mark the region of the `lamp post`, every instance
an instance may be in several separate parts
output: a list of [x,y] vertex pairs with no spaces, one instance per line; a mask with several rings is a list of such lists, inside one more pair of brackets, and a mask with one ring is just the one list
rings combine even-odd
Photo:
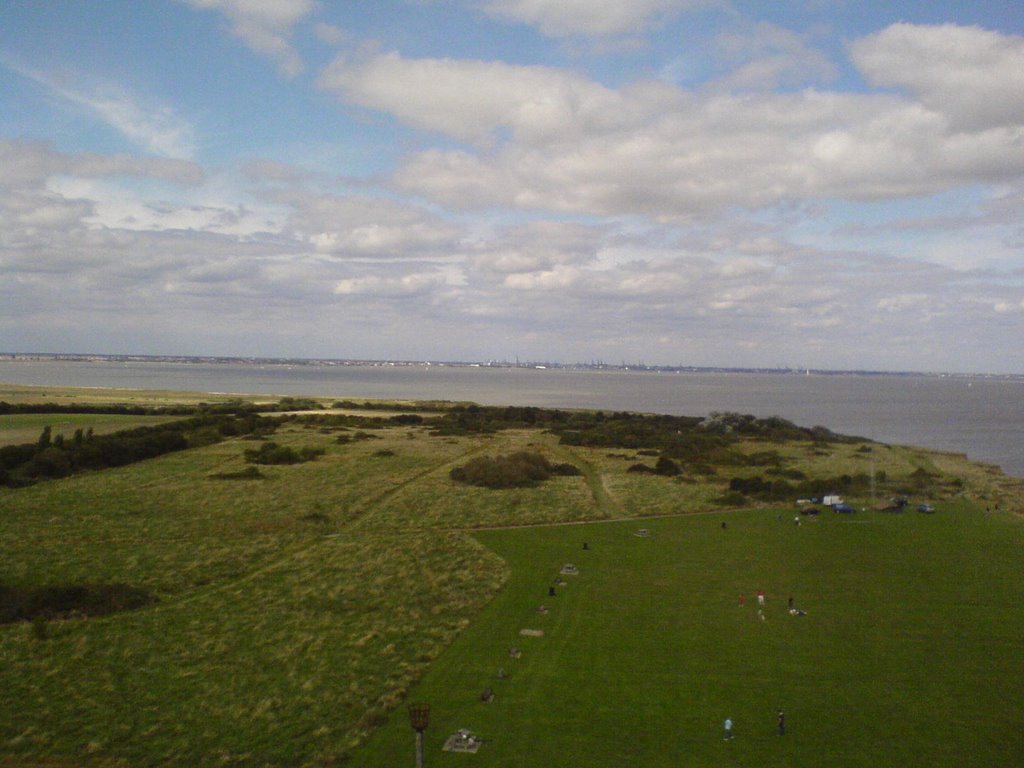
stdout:
[[424,763],[423,732],[427,728],[429,720],[430,705],[419,703],[408,705],[408,712],[411,726],[416,732],[416,768],[423,768]]

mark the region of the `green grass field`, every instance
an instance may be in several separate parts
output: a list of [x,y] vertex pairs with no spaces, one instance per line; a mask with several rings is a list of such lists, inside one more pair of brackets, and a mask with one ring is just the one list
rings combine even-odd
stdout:
[[[939,515],[865,513],[853,518],[833,516],[799,526],[768,511],[728,513],[645,521],[650,538],[635,537],[640,522],[628,522],[482,533],[478,537],[510,564],[513,576],[502,593],[431,669],[410,697],[434,705],[427,745],[430,765],[547,766],[889,765],[990,766],[1014,764],[1024,752],[1023,720],[1024,580],[1020,576],[1024,540],[1019,521],[951,507]],[[398,765],[412,754],[412,733],[404,712],[397,712],[352,763],[358,766]],[[468,728],[486,741],[476,756],[442,752],[443,741],[459,728]],[[546,591],[569,561],[581,571],[550,599]],[[761,588],[768,594],[764,621],[759,620],[754,594]],[[734,720],[735,740],[723,742],[722,721]],[[786,711],[787,734],[776,734],[776,710]],[[806,616],[789,616],[786,601],[791,594]],[[544,637],[520,637],[522,628],[543,628]],[[479,700],[485,686],[494,689],[493,703]],[[511,660],[507,648],[515,644],[523,657]]]
[[[144,589],[159,600],[148,608],[97,618],[0,624],[0,766],[390,766],[412,761],[413,740],[403,706],[414,698],[433,704],[426,764],[441,766],[881,765],[1010,766],[1024,753],[1024,610],[1024,498],[1020,485],[959,457],[909,448],[788,445],[780,448],[810,472],[859,471],[868,459],[895,479],[923,468],[935,474],[936,514],[862,512],[793,524],[793,507],[719,508],[725,474],[695,480],[631,475],[621,452],[565,447],[540,430],[511,430],[485,437],[436,437],[423,428],[393,425],[369,431],[375,438],[337,444],[346,431],[293,422],[272,437],[281,445],[324,448],[316,462],[262,468],[263,480],[215,479],[245,469],[246,440],[232,440],[131,465],[0,492],[0,586],[124,583]],[[533,449],[583,471],[529,488],[496,491],[452,483],[448,471],[473,457]],[[486,739],[476,756],[442,752],[443,739],[462,726]],[[547,593],[565,562],[580,568],[551,599]],[[769,593],[764,623],[757,618],[756,590]],[[722,742],[723,718],[735,721],[736,740]],[[787,712],[787,735],[775,734],[775,711]],[[808,615],[794,618],[785,611],[789,594]],[[520,629],[544,629],[544,637],[520,637]],[[486,686],[497,695],[490,705],[479,700]]]

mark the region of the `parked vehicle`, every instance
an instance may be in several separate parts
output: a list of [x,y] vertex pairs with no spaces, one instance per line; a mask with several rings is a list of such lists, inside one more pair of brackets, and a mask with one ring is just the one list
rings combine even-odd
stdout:
[[932,513],[936,510],[932,505],[924,503],[917,505],[917,511],[924,513]]
[[847,514],[855,512],[855,509],[851,506],[847,504],[837,504],[833,506],[834,512]]

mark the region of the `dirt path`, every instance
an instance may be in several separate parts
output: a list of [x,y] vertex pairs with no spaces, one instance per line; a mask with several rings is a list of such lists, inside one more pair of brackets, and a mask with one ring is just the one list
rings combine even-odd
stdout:
[[580,468],[593,498],[595,506],[600,513],[604,514],[605,519],[613,519],[625,516],[625,511],[619,502],[611,495],[606,485],[604,476],[586,459],[576,452],[563,446],[558,446],[554,449],[560,458]]

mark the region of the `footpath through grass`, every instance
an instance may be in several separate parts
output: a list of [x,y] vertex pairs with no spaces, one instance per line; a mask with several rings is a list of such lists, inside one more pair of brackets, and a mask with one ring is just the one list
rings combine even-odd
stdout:
[[[426,752],[431,766],[718,766],[999,766],[1016,764],[1024,753],[1024,665],[1024,581],[1020,577],[1024,536],[1018,520],[950,507],[941,515],[862,513],[852,517],[834,515],[796,526],[790,517],[764,511],[482,533],[478,537],[509,563],[513,576],[499,597],[435,664],[409,698],[433,704]],[[400,710],[355,759],[353,766],[399,765],[411,758],[412,734],[405,713]],[[441,751],[444,739],[464,727],[485,740],[476,756]],[[734,721],[735,740],[723,742],[722,723],[727,716]],[[768,594],[762,622],[755,595],[759,588]],[[776,712],[786,712],[786,735],[776,733]],[[565,563],[578,565],[579,576],[558,576]],[[786,609],[790,595],[806,616],[791,616]],[[559,577],[567,583],[550,598],[547,590]],[[544,637],[521,637],[523,629],[544,629]],[[496,694],[491,704],[480,700],[485,687]],[[651,532],[647,538],[634,535],[641,524]],[[517,660],[508,655],[513,644],[523,653]]]

